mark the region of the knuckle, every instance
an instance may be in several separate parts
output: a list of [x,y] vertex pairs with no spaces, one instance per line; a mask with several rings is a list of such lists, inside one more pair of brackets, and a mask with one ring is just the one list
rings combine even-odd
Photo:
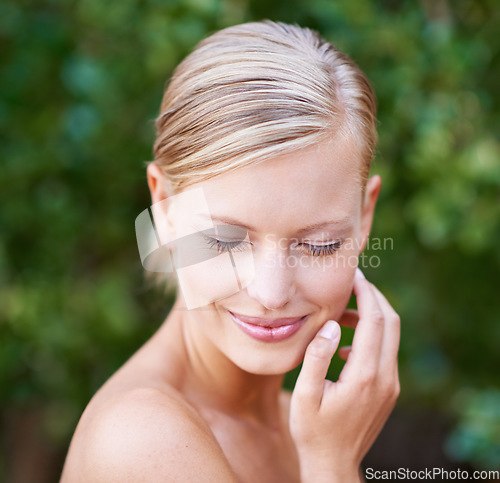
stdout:
[[393,402],[394,396],[394,386],[391,384],[387,384],[387,383],[381,387],[381,396],[384,400]]
[[397,380],[394,386],[394,396],[396,400],[399,396],[401,391],[400,383],[399,380]]
[[362,387],[367,388],[373,386],[376,381],[376,375],[375,371],[365,370],[360,376],[359,380]]
[[399,380],[395,382],[387,382],[381,389],[381,397],[386,401],[394,405],[400,394],[400,389]]
[[373,322],[374,323],[378,325],[382,325],[384,321],[384,316],[381,310],[379,309],[374,309],[371,314],[371,318]]
[[307,349],[307,355],[310,356],[321,359],[326,359],[326,358],[330,359],[332,356],[332,342],[328,339],[321,337],[316,337],[309,345]]
[[392,323],[396,326],[400,326],[401,325],[401,321],[400,316],[396,313],[394,313],[394,314],[391,319],[392,319]]

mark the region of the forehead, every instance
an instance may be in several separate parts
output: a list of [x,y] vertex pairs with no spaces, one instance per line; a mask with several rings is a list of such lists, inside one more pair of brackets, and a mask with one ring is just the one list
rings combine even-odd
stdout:
[[264,160],[265,161],[233,170],[194,185],[203,189],[209,210],[212,216],[229,217],[266,231],[275,230],[289,231],[292,227],[302,226],[330,219],[334,221],[359,216],[361,193],[360,158],[351,139],[338,138],[291,153]]

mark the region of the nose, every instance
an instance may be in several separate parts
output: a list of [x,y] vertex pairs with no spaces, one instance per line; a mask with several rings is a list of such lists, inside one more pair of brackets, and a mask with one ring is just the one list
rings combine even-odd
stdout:
[[269,310],[277,310],[283,308],[292,298],[295,294],[296,290],[295,279],[295,269],[288,265],[287,253],[285,250],[275,249],[262,250],[254,251],[254,258],[255,274],[253,279],[247,287],[247,291],[248,295]]

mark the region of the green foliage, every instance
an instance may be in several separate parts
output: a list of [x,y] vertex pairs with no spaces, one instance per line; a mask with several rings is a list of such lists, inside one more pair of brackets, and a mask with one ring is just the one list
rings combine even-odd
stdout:
[[[311,26],[352,56],[372,80],[379,100],[380,144],[373,171],[383,176],[383,188],[372,236],[393,239],[393,249],[369,249],[369,254],[380,258],[380,267],[365,270],[401,314],[403,326],[400,363],[402,384],[401,404],[427,404],[444,411],[465,385],[480,393],[498,387],[500,316],[497,281],[500,274],[500,167],[499,22],[494,1],[425,2],[301,0],[274,3],[257,0],[67,0],[25,1],[4,0],[0,5],[0,339],[0,409],[37,403],[46,409],[46,436],[64,447],[83,407],[94,391],[158,327],[172,300],[159,300],[144,285],[134,234],[134,217],[149,205],[143,162],[151,159],[153,124],[165,82],[175,65],[209,32],[239,22],[268,18]],[[492,463],[461,443],[484,410],[470,399],[456,413],[460,423],[450,439],[450,453],[484,467]],[[499,439],[481,439],[492,452]],[[487,420],[498,427],[498,411]],[[471,417],[467,407],[480,407]]]
[[446,449],[453,458],[463,461],[470,461],[481,467],[497,471],[500,458],[500,390],[496,389],[492,390],[479,391],[468,388],[464,388],[455,395],[453,402],[454,409],[460,417],[460,422],[450,435],[446,443]]

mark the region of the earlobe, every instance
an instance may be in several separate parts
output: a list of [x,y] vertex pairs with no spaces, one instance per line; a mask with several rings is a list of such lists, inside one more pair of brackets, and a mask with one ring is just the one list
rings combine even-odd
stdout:
[[382,179],[379,175],[373,175],[367,182],[366,188],[365,190],[361,216],[361,230],[362,242],[360,248],[360,254],[363,252],[366,246],[372,225],[377,200],[381,189]]

